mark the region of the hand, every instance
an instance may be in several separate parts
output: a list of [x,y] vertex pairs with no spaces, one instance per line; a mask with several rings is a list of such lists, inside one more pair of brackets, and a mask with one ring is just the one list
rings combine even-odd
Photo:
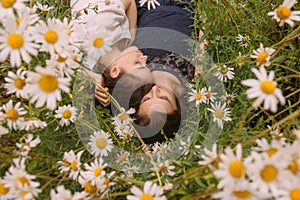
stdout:
[[104,81],[102,76],[100,76],[98,80],[98,83],[96,85],[95,92],[95,96],[96,98],[100,103],[103,107],[107,107],[110,103],[110,101],[108,89],[107,87],[104,87]]
[[150,10],[152,5],[153,9],[155,9],[157,4],[157,6],[160,6],[160,3],[156,0],[141,0],[139,1],[141,8],[147,1],[147,9]]

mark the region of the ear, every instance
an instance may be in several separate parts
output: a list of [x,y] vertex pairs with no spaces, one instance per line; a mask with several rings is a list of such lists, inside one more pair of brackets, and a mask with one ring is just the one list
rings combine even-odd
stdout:
[[109,73],[112,78],[116,78],[120,75],[121,71],[121,68],[117,65],[113,65],[113,67],[112,65]]

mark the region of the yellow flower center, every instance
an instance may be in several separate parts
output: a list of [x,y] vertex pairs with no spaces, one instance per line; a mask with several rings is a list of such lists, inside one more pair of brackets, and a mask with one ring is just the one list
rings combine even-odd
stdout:
[[17,180],[17,182],[21,183],[23,187],[24,186],[26,185],[29,186],[30,184],[30,183],[26,177],[22,176],[23,177],[19,177]]
[[1,3],[3,8],[9,8],[13,7],[14,3],[15,5],[16,0],[2,0]]
[[290,196],[291,200],[300,200],[300,189],[298,188],[294,188],[296,189],[292,189],[290,192]]
[[121,132],[122,131],[125,130],[125,125],[122,124],[120,127]]
[[160,167],[160,171],[163,172],[167,172],[167,166],[163,165]]
[[24,39],[22,35],[15,33],[11,33],[13,34],[10,34],[7,40],[9,46],[14,49],[19,49],[23,46],[24,42]]
[[233,194],[237,197],[241,199],[245,199],[251,196],[253,194],[248,190],[243,190],[241,191],[233,191]]
[[211,97],[211,92],[208,91],[205,95],[208,99],[209,98]]
[[237,161],[232,161],[229,166],[229,172],[231,175],[232,176],[235,178],[241,178],[244,172],[244,167],[243,163],[239,160],[235,160]]
[[153,199],[152,195],[145,193],[147,194],[143,194],[140,198],[140,200],[153,200]]
[[64,117],[62,118],[68,119],[72,116],[72,112],[69,110],[65,110],[62,115]]
[[77,171],[78,169],[77,165],[77,161],[75,160],[73,160],[71,164],[71,167],[73,171]]
[[127,133],[127,134],[124,135],[124,140],[127,141],[131,138],[131,135]]
[[51,30],[50,30],[46,32],[44,36],[45,39],[47,43],[51,44],[55,44],[58,40],[58,35],[55,31]]
[[104,149],[107,145],[107,143],[106,139],[102,138],[99,138],[98,140],[97,138],[96,145],[99,149]]
[[267,165],[261,170],[260,174],[262,179],[266,182],[271,182],[275,179],[277,178],[278,172],[276,168],[272,165]]
[[103,38],[99,37],[100,38],[96,38],[93,43],[94,47],[98,48],[102,46],[104,42]]
[[202,96],[200,93],[196,93],[194,96],[195,99],[197,100],[201,100]]
[[265,64],[267,61],[267,59],[269,55],[267,52],[264,52],[260,53],[257,57],[257,59],[258,63],[263,64]]
[[299,169],[299,165],[297,160],[295,159],[294,158],[288,168],[289,170],[295,174],[297,173]]
[[226,67],[221,67],[220,73],[221,71],[222,74],[226,74],[228,72],[228,68]]
[[91,181],[87,181],[85,184],[85,190],[87,193],[91,193],[92,194],[96,192],[97,191],[97,187],[91,184]]
[[71,164],[69,161],[65,160],[63,162],[65,167],[69,167]]
[[238,63],[242,63],[244,61],[244,57],[243,56],[239,56],[236,61]]
[[52,75],[46,74],[42,75],[41,75],[39,82],[39,85],[41,89],[41,90],[47,93],[50,93],[55,91],[58,87],[59,82],[58,81],[56,77]]
[[8,193],[9,192],[9,188],[5,187],[4,183],[0,183],[0,195],[4,195]]
[[219,110],[216,110],[214,114],[216,118],[217,118],[221,119],[223,116],[223,111],[221,109],[217,109]]
[[290,8],[284,7],[280,7],[276,10],[278,11],[276,12],[278,17],[282,20],[286,20],[289,19],[290,15],[291,15],[291,11]]
[[103,182],[104,186],[105,184],[107,188],[108,187],[110,182],[109,179],[106,178]]
[[10,109],[7,113],[7,118],[12,121],[16,121],[17,120],[19,116],[18,111],[14,109]]
[[268,80],[264,80],[266,81],[261,82],[260,87],[262,91],[266,94],[273,94],[276,88],[276,84],[272,81]]
[[22,90],[23,88],[26,84],[25,80],[21,79],[22,78],[17,78],[15,81],[15,85],[17,89]]
[[60,54],[56,61],[62,63],[66,61],[67,59],[67,57],[63,58],[65,57],[61,57]]
[[128,114],[126,112],[122,114],[118,117],[120,120],[126,120],[128,118]]
[[98,167],[94,170],[94,176],[97,177],[101,174],[102,170],[102,168]]
[[127,156],[124,154],[119,157],[119,158],[121,162],[127,161],[126,160]]
[[271,148],[267,150],[267,155],[268,153],[269,157],[271,157],[279,151],[275,148]]

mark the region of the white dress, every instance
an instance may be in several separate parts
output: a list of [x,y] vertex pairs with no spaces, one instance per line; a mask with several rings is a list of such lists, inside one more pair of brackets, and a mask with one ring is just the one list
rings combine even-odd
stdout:
[[131,35],[129,29],[129,22],[125,10],[125,6],[121,0],[71,0],[71,8],[72,16],[77,18],[81,21],[88,23],[93,23],[90,25],[95,25],[95,23],[102,28],[108,31],[110,36],[113,37],[114,46],[118,47],[121,51],[130,46],[132,40]]

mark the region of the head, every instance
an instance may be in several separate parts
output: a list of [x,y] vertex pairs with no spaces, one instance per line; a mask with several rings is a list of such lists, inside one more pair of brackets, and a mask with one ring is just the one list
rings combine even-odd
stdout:
[[184,116],[182,112],[183,106],[183,88],[180,82],[175,75],[169,72],[165,71],[152,71],[155,82],[155,85],[151,89],[142,99],[135,115],[134,114],[135,119],[136,127],[146,143],[162,142],[169,138],[173,138],[180,127],[182,118]]

